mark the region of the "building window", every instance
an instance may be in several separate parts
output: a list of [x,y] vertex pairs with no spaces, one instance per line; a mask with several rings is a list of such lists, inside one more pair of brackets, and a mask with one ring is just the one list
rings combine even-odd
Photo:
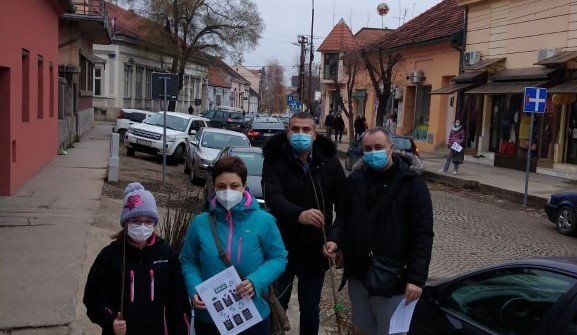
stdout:
[[93,81],[94,65],[90,62],[89,62],[87,58],[81,55],[80,58],[80,87],[81,91],[93,92]]
[[423,141],[427,141],[427,137],[429,126],[430,106],[431,90],[431,86],[416,86],[417,93],[416,102],[414,125],[414,138]]
[[29,51],[24,49],[22,51],[22,95],[22,122],[30,122],[29,110],[30,82],[30,68]]
[[153,70],[151,69],[146,69],[146,73],[145,86],[146,84],[145,90],[146,90],[145,94],[146,94],[145,98],[147,99],[151,99],[152,97],[152,83],[151,85],[152,80],[152,76]]
[[124,66],[124,96],[125,98],[129,98],[131,97],[132,87],[132,72],[133,74],[132,66],[128,64]]
[[135,96],[138,100],[143,98],[143,84],[144,68],[142,67],[138,67],[137,66],[136,71],[135,86],[136,84],[135,91]]
[[49,95],[50,93],[49,100],[49,116],[54,118],[55,114],[55,93],[56,95],[55,88],[54,66],[53,62],[49,62]]
[[37,75],[38,79],[37,86],[38,86],[37,99],[37,115],[38,119],[43,119],[44,113],[44,61],[43,57],[39,54],[37,65],[38,71]]
[[103,68],[101,65],[97,65],[94,70],[94,95],[99,96],[101,96],[103,92]]
[[323,78],[326,79],[336,79],[338,75],[339,58],[339,54],[337,53],[328,53],[324,55],[324,73]]

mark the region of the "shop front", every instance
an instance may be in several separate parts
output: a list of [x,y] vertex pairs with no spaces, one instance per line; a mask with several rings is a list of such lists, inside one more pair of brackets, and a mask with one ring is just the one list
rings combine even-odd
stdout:
[[[531,114],[523,112],[523,96],[525,87],[548,87],[554,82],[558,73],[557,69],[539,68],[530,68],[526,69],[515,69],[505,70],[493,76],[491,82],[466,92],[469,98],[472,113],[467,120],[473,120],[474,124],[469,121],[469,127],[475,128],[475,135],[482,121],[482,133],[488,134],[484,142],[478,144],[478,150],[493,153],[493,166],[522,170],[526,170],[527,158],[530,151],[531,155],[530,170],[535,172],[538,165],[544,167],[552,167],[554,150],[553,141],[558,136],[559,113],[555,113],[555,109],[549,95],[546,113],[535,115],[532,128],[531,127]],[[485,110],[481,120],[475,111]],[[468,140],[475,139],[475,136],[470,136]],[[534,132],[531,138],[531,128]],[[487,106],[482,105],[484,100]]]
[[558,116],[556,126],[557,132],[554,157],[554,163],[570,165],[575,167],[563,170],[577,170],[577,80],[573,79],[553,87],[549,89],[550,99],[555,112]]

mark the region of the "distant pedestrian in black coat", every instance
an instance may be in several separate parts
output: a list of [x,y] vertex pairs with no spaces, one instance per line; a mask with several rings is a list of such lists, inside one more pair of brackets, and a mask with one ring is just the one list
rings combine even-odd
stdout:
[[345,127],[344,121],[340,113],[337,113],[333,122],[333,126],[335,134],[335,141],[341,142],[343,134]]
[[365,130],[365,122],[364,122],[362,117],[359,115],[355,120],[354,124],[355,134],[355,141],[356,141],[361,138],[361,136]]

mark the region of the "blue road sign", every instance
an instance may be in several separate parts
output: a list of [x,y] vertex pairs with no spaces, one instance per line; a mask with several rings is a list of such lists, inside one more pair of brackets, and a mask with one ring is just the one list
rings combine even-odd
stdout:
[[290,111],[293,112],[298,112],[300,109],[300,101],[296,100],[293,100],[289,102]]
[[288,96],[287,97],[287,104],[290,105],[293,100],[294,102],[294,96],[290,95]]
[[546,108],[547,92],[547,88],[529,87],[525,87],[524,104],[524,112],[537,113],[545,113]]

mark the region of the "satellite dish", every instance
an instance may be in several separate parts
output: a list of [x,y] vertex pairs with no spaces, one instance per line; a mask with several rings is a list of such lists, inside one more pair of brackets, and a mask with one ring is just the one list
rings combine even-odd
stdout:
[[377,7],[377,12],[380,16],[384,16],[388,14],[389,10],[389,5],[386,3],[380,3]]

